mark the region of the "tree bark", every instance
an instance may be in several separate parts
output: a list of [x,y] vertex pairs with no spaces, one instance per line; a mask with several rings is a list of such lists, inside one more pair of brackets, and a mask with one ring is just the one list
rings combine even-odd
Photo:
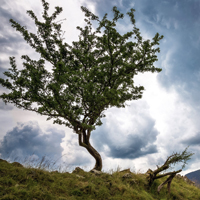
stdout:
[[102,170],[102,162],[101,155],[96,151],[98,150],[94,149],[90,144],[86,149],[87,149],[89,153],[93,156],[96,162],[94,168],[93,169],[100,171]]
[[168,175],[175,174],[176,174],[182,171],[183,170],[177,170],[179,171],[164,173],[166,174],[156,175],[163,171],[169,168],[169,165],[165,165],[167,164],[164,165],[160,167],[157,168],[159,169],[152,171],[150,168],[147,172],[148,176],[147,177],[149,185],[150,188],[152,184],[153,184],[154,180],[161,178]]
[[170,190],[171,183],[176,174],[176,172],[172,173],[166,180],[167,181],[165,181],[161,184],[158,186],[157,190],[158,194],[162,188],[165,184],[168,184],[168,188],[167,186],[169,195],[171,191]]
[[95,165],[93,169],[100,171],[102,170],[102,161],[101,156],[97,151],[90,143],[90,140],[89,142],[91,132],[88,130],[84,130],[78,133],[79,145],[86,148],[89,153],[93,156],[96,162],[95,161]]

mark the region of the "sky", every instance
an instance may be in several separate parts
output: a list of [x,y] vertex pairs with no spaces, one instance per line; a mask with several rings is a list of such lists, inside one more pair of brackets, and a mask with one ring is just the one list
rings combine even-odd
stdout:
[[[146,172],[149,168],[156,169],[156,165],[162,165],[169,156],[176,152],[182,152],[189,145],[189,151],[194,153],[182,173],[183,174],[199,169],[200,159],[200,94],[199,90],[200,82],[200,11],[200,0],[194,0],[116,0],[59,0],[55,1],[49,0],[51,13],[57,5],[64,9],[58,19],[65,19],[62,26],[65,33],[66,42],[70,43],[77,40],[79,33],[75,26],[84,26],[84,15],[81,11],[80,6],[85,6],[101,18],[108,12],[108,18],[112,18],[112,7],[116,6],[124,14],[132,8],[136,10],[135,14],[136,24],[144,39],[152,39],[157,32],[165,37],[160,43],[160,51],[158,59],[155,66],[163,69],[161,73],[144,73],[135,77],[135,85],[144,85],[145,89],[142,99],[128,102],[126,108],[111,108],[105,111],[106,117],[102,119],[103,125],[92,131],[91,142],[100,153],[103,160],[103,171],[131,168],[135,172]],[[52,121],[46,121],[46,117],[32,112],[16,108],[11,104],[5,105],[0,99],[0,157],[12,160],[20,160],[32,156],[40,159],[44,156],[55,160],[59,159],[64,162],[72,169],[77,166],[89,171],[94,165],[94,160],[86,150],[78,145],[77,135],[69,128],[53,124]],[[33,1],[29,0],[1,0],[0,11],[0,77],[5,78],[3,72],[9,69],[9,57],[15,55],[19,69],[22,68],[20,56],[26,54],[35,59],[39,59],[38,55],[28,45],[19,34],[10,26],[9,19],[13,19],[25,26],[31,31],[35,30],[34,24],[31,19],[25,12],[32,9],[37,16],[41,16],[42,11],[42,5],[40,0]],[[118,30],[124,32],[130,31],[132,27],[129,19],[125,17],[117,26]],[[7,92],[1,85],[0,93]],[[180,169],[182,165],[177,165],[174,169]]]

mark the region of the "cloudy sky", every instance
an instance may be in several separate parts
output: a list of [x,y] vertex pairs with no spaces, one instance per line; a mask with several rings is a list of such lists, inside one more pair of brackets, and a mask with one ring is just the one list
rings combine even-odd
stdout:
[[[88,7],[92,12],[101,17],[106,13],[112,18],[112,7],[116,5],[121,12],[126,13],[131,7],[135,9],[136,24],[145,39],[151,39],[157,32],[165,36],[160,45],[161,52],[155,65],[162,68],[162,72],[158,74],[147,73],[138,75],[135,79],[136,84],[145,86],[144,97],[140,100],[129,102],[127,108],[111,108],[105,112],[106,116],[103,120],[103,125],[95,130],[92,134],[92,143],[102,156],[103,160],[103,170],[117,169],[118,165],[121,169],[130,168],[135,171],[145,172],[148,168],[155,169],[157,165],[161,165],[169,155],[175,152],[181,152],[189,145],[189,151],[196,153],[188,163],[183,174],[192,171],[199,169],[200,159],[200,94],[199,90],[200,82],[200,0],[191,1],[185,0],[109,0],[49,0],[51,11],[57,6],[64,7],[59,19],[66,19],[63,23],[63,28],[66,32],[65,37],[68,43],[77,40],[79,32],[76,30],[76,26],[84,26],[84,16],[80,9],[81,5]],[[87,151],[78,145],[77,135],[68,128],[57,125],[53,125],[52,121],[46,121],[46,117],[27,111],[18,109],[11,105],[6,105],[0,100],[0,153],[2,158],[21,159],[33,155],[38,158],[46,156],[55,160],[62,156],[62,160],[72,167],[79,166],[89,170],[93,167],[94,161]],[[38,55],[32,50],[18,33],[8,24],[11,17],[30,30],[34,30],[34,24],[28,16],[25,10],[33,10],[37,16],[42,13],[42,5],[40,0],[33,1],[29,0],[1,0],[0,13],[0,78],[4,77],[3,72],[9,68],[9,56],[16,56],[18,67],[21,68],[21,55],[27,54],[37,59]],[[130,31],[132,28],[127,17],[118,24],[118,31]],[[6,92],[5,88],[0,87],[0,93]]]

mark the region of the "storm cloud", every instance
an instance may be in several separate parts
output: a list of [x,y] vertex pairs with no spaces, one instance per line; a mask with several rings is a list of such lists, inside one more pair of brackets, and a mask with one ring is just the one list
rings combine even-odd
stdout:
[[57,159],[62,156],[62,153],[63,149],[60,145],[62,141],[62,140],[65,135],[63,131],[60,131],[54,128],[49,128],[44,132],[42,131],[37,122],[30,122],[32,121],[25,123],[20,123],[10,131],[9,130],[3,138],[3,139],[0,143],[0,154],[2,158],[8,158],[8,157],[12,160],[18,158],[16,159],[20,159],[24,160],[27,157],[33,155],[34,155],[39,158],[41,158],[44,156],[50,157],[54,159]]
[[144,101],[140,101],[136,103],[132,103],[128,108],[119,110],[114,108],[105,115],[107,115],[106,120],[103,120],[103,125],[97,128],[93,133],[92,140],[95,145],[99,151],[105,152],[106,155],[113,158],[132,159],[140,157],[145,155],[152,154],[157,152],[157,148],[154,144],[159,133],[155,128],[155,121],[150,115],[148,110],[148,106]]

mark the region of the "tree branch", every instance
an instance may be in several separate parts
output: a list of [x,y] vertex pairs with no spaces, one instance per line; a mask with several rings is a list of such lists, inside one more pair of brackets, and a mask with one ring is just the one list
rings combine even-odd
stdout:
[[176,174],[182,171],[182,169],[180,169],[180,170],[172,172],[167,173],[160,175],[156,176],[155,179],[158,179],[168,175]]

